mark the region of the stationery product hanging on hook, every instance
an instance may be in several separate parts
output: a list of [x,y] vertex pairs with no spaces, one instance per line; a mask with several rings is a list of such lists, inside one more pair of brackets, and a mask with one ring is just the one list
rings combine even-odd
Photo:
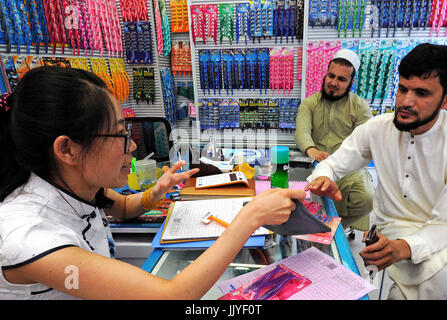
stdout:
[[134,21],[148,21],[149,19],[147,5],[147,0],[120,0],[120,5],[123,22]]
[[188,16],[187,1],[185,0],[170,0],[171,21],[172,31],[174,33],[188,32],[189,30]]
[[229,40],[230,44],[231,45],[234,40],[234,22],[233,18],[234,14],[234,8],[233,4],[220,4],[219,7],[219,13],[220,35],[220,44],[222,44],[222,42],[223,38],[227,38]]
[[163,47],[162,54],[163,56],[167,56],[171,51],[170,27],[165,0],[158,0],[161,19],[162,24],[161,25],[162,29]]
[[247,46],[247,42],[250,38],[251,33],[250,30],[250,5],[247,3],[239,3],[237,4],[236,5],[236,43],[239,43],[239,39],[244,37],[245,43]]
[[205,5],[193,5],[190,7],[191,13],[191,20],[192,36],[194,44],[196,43],[197,39],[201,38],[204,44],[206,44],[208,38],[212,38],[214,40],[214,44],[217,44],[218,11],[218,5],[207,4]]
[[192,69],[191,62],[191,51],[189,41],[173,41],[172,45],[171,60],[171,66],[174,76],[177,74],[187,76],[191,76]]

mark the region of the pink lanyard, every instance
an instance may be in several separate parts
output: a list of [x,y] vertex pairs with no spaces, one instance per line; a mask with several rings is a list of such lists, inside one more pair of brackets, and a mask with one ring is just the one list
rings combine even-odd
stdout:
[[[445,21],[445,17],[447,9],[447,0],[443,0],[442,5],[441,11],[440,13],[440,17],[438,22],[437,31],[437,35],[439,38],[439,34],[441,26],[443,25]],[[447,34],[447,30],[446,28],[446,32]]]
[[434,6],[432,3],[432,11],[430,15],[431,16],[433,16],[431,29],[429,35],[431,37],[434,30],[435,30],[437,21],[438,21],[438,15],[440,15],[439,8],[442,2],[442,0],[433,0],[436,1],[436,5]]
[[103,49],[104,51],[101,30],[100,19],[99,21],[100,12],[99,5],[97,0],[90,0],[85,4],[87,4],[87,8],[89,12],[90,22],[90,24],[92,28],[91,32],[92,34],[93,44],[92,46],[94,50],[96,50],[100,51],[101,58],[103,55]]
[[110,2],[112,15],[112,20],[114,31],[114,42],[115,56],[118,57],[123,57],[124,55],[123,45],[122,38],[122,33],[118,10],[117,5],[115,0],[114,2]]
[[120,1],[121,5],[121,9],[123,20],[124,22],[133,21],[146,21],[149,19],[148,16],[147,5],[146,0],[122,0]]
[[163,36],[162,25],[161,16],[159,8],[158,0],[154,0],[155,13],[156,23],[157,41],[158,53],[159,57],[162,53],[163,51]]
[[86,34],[86,39],[85,39],[88,44],[85,50],[87,56],[87,47],[90,48],[90,54],[92,57],[93,53],[93,42],[92,31],[90,27],[89,11],[87,9],[87,4],[84,0],[84,2],[81,2],[81,8],[84,26]]
[[101,24],[103,31],[104,39],[108,53],[109,58],[110,57],[112,48],[111,47],[111,31],[109,19],[109,13],[108,13],[106,0],[99,0],[100,14],[100,18]]
[[303,47],[299,46],[297,50],[297,78],[299,85],[301,85],[302,77],[302,63]]
[[[71,22],[74,23],[70,26],[68,26],[68,34],[72,48],[73,51],[73,55],[75,55],[75,47],[76,49],[75,41],[73,33],[73,29],[75,29],[77,28],[75,20]],[[64,7],[66,8],[70,6],[72,8],[73,8],[70,0],[64,0]],[[73,11],[69,12],[65,11],[66,17],[65,15],[66,20],[70,14],[74,15]]]
[[[87,48],[88,46],[86,33],[84,20],[83,19],[83,14],[80,7],[80,1],[78,0],[76,2],[76,8],[78,15],[78,25],[83,42],[84,50],[84,55],[87,55]],[[78,42],[81,43],[81,41]]]

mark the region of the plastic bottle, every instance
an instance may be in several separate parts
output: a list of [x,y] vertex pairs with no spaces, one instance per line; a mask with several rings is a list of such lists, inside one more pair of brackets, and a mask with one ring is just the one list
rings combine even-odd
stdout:
[[131,162],[131,171],[128,175],[128,185],[130,189],[135,190],[140,190],[140,187],[138,181],[137,176],[135,172],[134,162],[136,161],[136,158],[133,158]]
[[289,158],[289,148],[284,146],[276,146],[271,148],[271,154],[272,173],[271,178],[271,188],[288,188],[288,180]]

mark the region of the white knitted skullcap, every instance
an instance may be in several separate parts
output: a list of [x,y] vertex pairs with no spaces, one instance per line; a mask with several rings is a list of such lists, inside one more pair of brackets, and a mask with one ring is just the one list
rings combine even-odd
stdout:
[[354,52],[350,50],[346,49],[342,49],[335,53],[335,54],[332,59],[333,60],[337,58],[342,58],[350,62],[353,66],[357,74],[360,63],[360,61],[358,55]]

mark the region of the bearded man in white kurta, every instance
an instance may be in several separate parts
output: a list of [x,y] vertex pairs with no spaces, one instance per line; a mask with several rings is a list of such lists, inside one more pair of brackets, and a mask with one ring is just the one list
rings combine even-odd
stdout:
[[336,152],[320,163],[308,178],[309,184],[306,188],[319,195],[325,195],[339,201],[342,195],[334,182],[353,171],[364,166],[373,160],[377,171],[378,183],[373,202],[373,211],[379,231],[379,241],[365,248],[360,253],[366,265],[375,265],[381,270],[386,267],[393,282],[388,299],[447,299],[447,111],[441,109],[447,109],[447,46],[435,45],[425,43],[417,46],[403,58],[399,67],[400,78],[396,99],[395,114],[386,114],[376,117],[357,127]]

